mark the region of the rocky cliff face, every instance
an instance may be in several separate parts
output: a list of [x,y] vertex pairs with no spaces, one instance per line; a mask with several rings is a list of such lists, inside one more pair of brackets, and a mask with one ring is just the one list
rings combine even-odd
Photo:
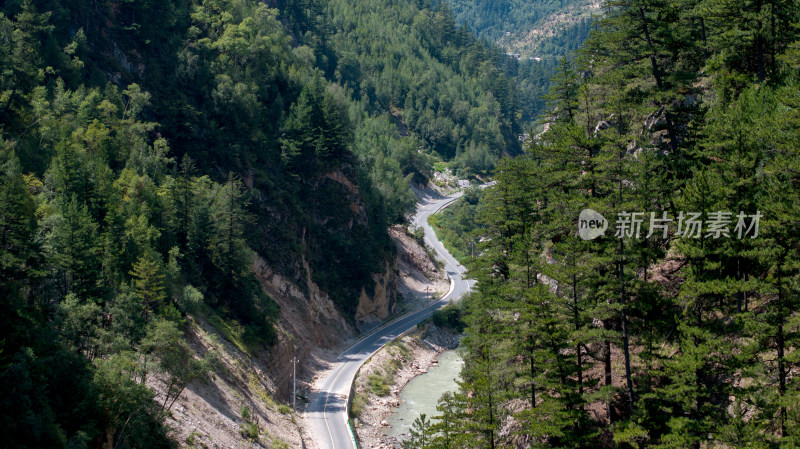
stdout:
[[[289,279],[268,265],[259,257],[254,261],[253,269],[265,290],[275,299],[280,308],[281,320],[278,324],[280,332],[278,347],[283,346],[286,341],[302,348],[308,346],[332,347],[353,335],[354,331],[337,309],[330,297],[311,280],[311,269],[306,261],[302,260],[306,273],[305,278]],[[279,353],[283,348],[275,348]]]
[[370,292],[366,288],[362,288],[355,316],[356,324],[361,330],[367,329],[375,326],[388,317],[394,312],[398,287],[398,280],[396,263],[391,265],[387,260],[383,273],[374,273],[372,277],[374,285]]
[[[276,371],[274,375],[280,377],[280,372],[296,355],[303,365],[315,349],[333,349],[355,335],[356,331],[374,327],[394,312],[398,286],[397,262],[393,256],[390,260],[378,258],[372,273],[358,273],[358,278],[363,279],[361,287],[345,290],[352,309],[343,308],[341,298],[336,298],[329,289],[336,286],[321,283],[317,280],[330,278],[319,270],[330,270],[334,266],[352,262],[352,255],[339,253],[336,247],[331,248],[320,238],[330,232],[345,235],[362,235],[369,225],[369,216],[351,167],[345,166],[321,176],[316,183],[318,191],[335,192],[346,200],[333,204],[320,204],[312,211],[319,227],[315,235],[303,228],[300,246],[303,250],[291,265],[276,265],[261,257],[254,259],[253,269],[266,292],[275,299],[280,308],[280,320],[275,324],[279,342],[269,349],[268,357]],[[286,383],[276,378],[274,389],[280,397],[285,391]],[[324,252],[325,259],[318,258],[319,252]]]
[[[289,383],[285,379],[285,368],[291,365],[292,358],[297,356],[302,364],[297,368],[303,372],[312,367],[306,366],[307,358],[318,348],[334,348],[355,335],[356,330],[337,308],[332,299],[312,279],[312,269],[306,261],[302,260],[306,276],[298,279],[289,279],[265,263],[263,259],[257,257],[252,266],[265,291],[273,297],[280,307],[280,320],[276,325],[279,340],[269,351],[270,369],[271,373],[268,388],[275,396],[282,397],[288,394]],[[362,330],[376,326],[394,312],[398,286],[397,264],[387,262],[382,273],[373,273],[372,278],[374,285],[362,289],[355,317],[355,327]]]

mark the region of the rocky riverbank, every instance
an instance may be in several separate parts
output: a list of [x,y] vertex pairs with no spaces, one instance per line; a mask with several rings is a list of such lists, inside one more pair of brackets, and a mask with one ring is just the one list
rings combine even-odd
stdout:
[[437,358],[440,352],[458,347],[460,336],[448,330],[427,323],[421,325],[414,331],[394,341],[373,355],[362,367],[356,379],[352,407],[356,431],[363,448],[391,448],[393,441],[384,435],[384,427],[388,425],[386,419],[394,407],[400,406],[399,395],[404,386],[417,375],[426,373],[428,369],[438,363]]

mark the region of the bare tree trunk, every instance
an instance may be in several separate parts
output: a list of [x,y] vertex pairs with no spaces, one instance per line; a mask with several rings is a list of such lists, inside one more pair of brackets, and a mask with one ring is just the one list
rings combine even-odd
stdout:
[[[604,363],[604,377],[605,385],[609,387],[613,385],[612,379],[611,358],[611,345],[610,340],[604,340],[604,349],[603,353]],[[607,403],[607,410],[609,423],[614,423],[614,418],[612,404],[612,400]]]
[[535,362],[533,356],[533,351],[531,351],[530,364],[530,368],[531,384],[530,388],[531,402],[531,407],[532,409],[536,407],[536,387],[534,378],[535,374]]
[[[632,382],[631,373],[629,345],[629,338],[627,328],[626,303],[625,290],[624,267],[624,242],[620,235],[619,242],[619,276],[620,288],[621,322],[626,384],[628,395],[630,416],[633,416],[635,400]],[[622,183],[622,158],[625,154],[620,151],[619,180],[618,192],[621,206],[623,200]]]
[[[786,380],[787,376],[785,362],[785,337],[783,328],[784,322],[783,299],[783,291],[779,280],[778,297],[778,321],[776,341],[777,347],[779,386],[779,395],[782,401],[786,392]],[[787,434],[786,425],[787,412],[786,408],[782,403],[780,407],[780,436],[783,437]]]
[[[583,392],[583,379],[582,356],[582,345],[579,343],[576,344],[577,370],[578,390],[582,398]],[[577,281],[576,276],[573,272],[573,310],[574,324],[576,332],[580,330],[578,297],[577,296]],[[581,409],[584,407],[581,403]]]
[[627,317],[624,309],[624,305],[623,303],[622,320],[622,331],[623,347],[625,367],[626,384],[628,393],[630,415],[633,416],[635,409],[635,398],[632,380],[632,376],[630,360],[629,343],[629,339],[627,329]]
[[[662,77],[653,47],[643,7],[639,7],[639,12],[648,48],[652,71],[658,90],[662,91],[664,90]],[[672,121],[671,113],[665,107],[665,119],[668,133],[670,140],[670,145],[673,151],[677,154],[678,149],[677,144],[677,137],[674,131],[674,127]]]
[[707,37],[705,25],[703,17],[699,17],[699,20],[701,28],[701,33],[703,41],[703,47],[705,59],[708,59],[709,56],[707,42]]
[[184,384],[173,398],[168,407],[167,406],[167,410],[170,410],[171,408],[177,400],[188,385],[188,383],[187,383],[185,384]]
[[765,80],[765,64],[764,43],[764,39],[761,33],[762,24],[760,20],[757,23],[757,27],[759,30],[758,35],[756,40],[757,50],[758,60],[757,58],[759,82],[763,83]]
[[774,0],[770,2],[771,22],[771,75],[775,78],[777,72],[776,67],[776,29],[775,8],[775,4]]
[[488,386],[488,395],[489,417],[489,432],[490,448],[493,449],[495,448],[494,421],[494,412],[493,414],[494,399],[492,393],[492,386],[491,368],[487,362]]

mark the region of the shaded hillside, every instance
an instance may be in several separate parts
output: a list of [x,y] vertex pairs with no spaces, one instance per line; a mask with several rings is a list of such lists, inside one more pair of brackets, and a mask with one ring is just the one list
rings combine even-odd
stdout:
[[[186,336],[194,321],[208,323],[238,350],[276,365],[286,364],[296,343],[337,341],[303,334],[304,325],[278,325],[289,309],[301,319],[332,321],[341,332],[385,318],[395,302],[394,249],[386,228],[401,221],[416,202],[408,181],[424,181],[435,159],[454,159],[466,174],[490,171],[499,155],[519,153],[520,105],[526,97],[516,91],[517,64],[455,27],[453,18],[426,3],[408,2],[393,15],[377,2],[368,9],[318,1],[261,2],[244,0],[135,1],[6,1],[0,9],[0,285],[3,330],[0,432],[10,447],[168,447],[174,445],[164,425],[165,414],[186,385],[207,380],[221,369],[216,354],[187,345]],[[365,30],[396,40],[395,45],[372,49],[363,39]],[[149,386],[156,377],[169,386],[155,397]],[[414,30],[410,39],[388,31]],[[428,33],[434,23],[442,33]]]

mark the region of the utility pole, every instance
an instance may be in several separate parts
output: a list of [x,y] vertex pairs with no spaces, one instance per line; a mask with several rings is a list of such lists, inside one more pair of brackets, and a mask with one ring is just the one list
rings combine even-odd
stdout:
[[292,398],[293,404],[293,408],[295,411],[297,410],[296,405],[296,366],[297,358],[293,357],[292,361],[293,365],[293,393]]

